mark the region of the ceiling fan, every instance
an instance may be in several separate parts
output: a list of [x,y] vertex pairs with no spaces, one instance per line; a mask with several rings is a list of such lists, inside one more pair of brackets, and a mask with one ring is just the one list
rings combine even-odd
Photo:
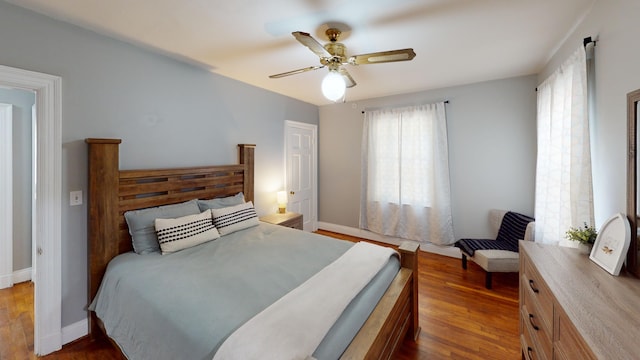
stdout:
[[360,65],[412,60],[416,55],[412,48],[378,52],[358,55],[347,57],[346,50],[346,46],[338,41],[341,31],[336,28],[329,28],[325,32],[330,42],[323,46],[308,33],[298,31],[291,33],[298,41],[307,47],[319,57],[321,65],[308,67],[273,75],[269,76],[271,78],[280,78],[323,68],[328,66],[329,72],[323,81],[322,87],[323,93],[329,100],[336,101],[344,96],[345,89],[353,87],[357,84],[343,65]]

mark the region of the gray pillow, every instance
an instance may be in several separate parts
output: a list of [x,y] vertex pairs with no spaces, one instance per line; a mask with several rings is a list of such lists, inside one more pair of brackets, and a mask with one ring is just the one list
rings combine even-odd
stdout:
[[157,235],[155,229],[155,219],[160,218],[176,218],[190,215],[199,214],[200,210],[196,199],[182,203],[162,206],[137,210],[127,211],[124,215],[127,222],[132,240],[134,251],[138,254],[146,254],[160,251]]
[[238,194],[231,196],[221,198],[217,198],[206,200],[198,200],[198,204],[200,211],[204,211],[210,209],[220,209],[228,207],[238,205],[246,203],[245,202],[244,196],[242,192],[239,192]]

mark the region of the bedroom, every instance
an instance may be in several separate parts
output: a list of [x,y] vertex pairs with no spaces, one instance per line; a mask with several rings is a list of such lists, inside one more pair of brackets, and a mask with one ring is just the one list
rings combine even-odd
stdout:
[[[336,159],[337,151],[357,157],[359,133],[360,109],[398,103],[400,95],[358,102],[357,111],[351,112],[350,104],[318,107],[225,78],[140,48],[69,25],[2,2],[0,6],[0,47],[11,51],[0,51],[0,64],[57,75],[63,77],[62,176],[62,193],[86,188],[86,137],[123,137],[124,167],[186,165],[171,147],[156,145],[160,143],[175,143],[187,156],[195,158],[190,164],[233,162],[235,143],[256,142],[260,145],[258,172],[273,183],[258,184],[256,201],[262,212],[275,211],[272,191],[282,186],[282,119],[288,119],[320,125],[319,221],[352,227],[357,225],[357,200],[340,203],[333,199],[352,199],[358,197],[357,183],[358,173],[347,173],[349,158]],[[485,167],[470,167],[476,171],[472,176],[457,177],[458,181],[475,180],[484,187],[479,191],[463,183],[455,184],[454,213],[457,237],[475,233],[484,226],[482,220],[487,208],[487,197],[502,199],[506,205],[526,211],[533,207],[533,163],[535,159],[535,86],[562,61],[585,36],[598,37],[596,122],[593,146],[596,219],[600,224],[611,214],[625,209],[625,97],[626,93],[639,87],[640,70],[635,67],[640,51],[633,46],[637,29],[633,24],[640,12],[634,1],[601,1],[596,2],[580,24],[563,39],[555,39],[560,47],[538,74],[410,94],[414,98],[426,101],[450,99],[452,131],[466,131],[452,141],[452,157],[459,157],[454,166],[462,170],[473,165],[467,149],[482,149],[485,139],[473,138],[476,130],[491,129],[515,144],[527,143],[519,156],[530,162],[515,164],[517,177],[497,181],[492,174],[505,172],[502,164],[491,161],[495,155],[490,149],[476,152]],[[62,327],[67,328],[85,320],[85,300],[86,206],[68,207],[65,202],[62,208]],[[505,113],[497,115],[482,105],[507,98],[513,101],[498,104]],[[332,178],[355,179],[349,186],[327,181]],[[508,120],[517,116],[521,122],[514,124]],[[329,135],[333,136],[330,146],[324,146]],[[477,116],[479,107],[487,112]],[[480,140],[476,148],[469,144]]]

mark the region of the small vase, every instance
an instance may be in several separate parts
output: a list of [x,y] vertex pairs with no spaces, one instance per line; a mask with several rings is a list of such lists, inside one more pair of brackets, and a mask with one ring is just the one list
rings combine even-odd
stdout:
[[590,254],[593,246],[593,244],[589,244],[579,243],[578,248],[578,249],[581,254],[588,255]]

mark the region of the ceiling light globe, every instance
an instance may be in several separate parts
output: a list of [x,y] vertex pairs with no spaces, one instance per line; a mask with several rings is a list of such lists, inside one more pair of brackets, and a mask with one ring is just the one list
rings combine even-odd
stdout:
[[329,100],[336,102],[344,96],[346,89],[346,85],[343,77],[338,72],[334,71],[329,71],[327,75],[323,79],[321,87],[323,95]]

